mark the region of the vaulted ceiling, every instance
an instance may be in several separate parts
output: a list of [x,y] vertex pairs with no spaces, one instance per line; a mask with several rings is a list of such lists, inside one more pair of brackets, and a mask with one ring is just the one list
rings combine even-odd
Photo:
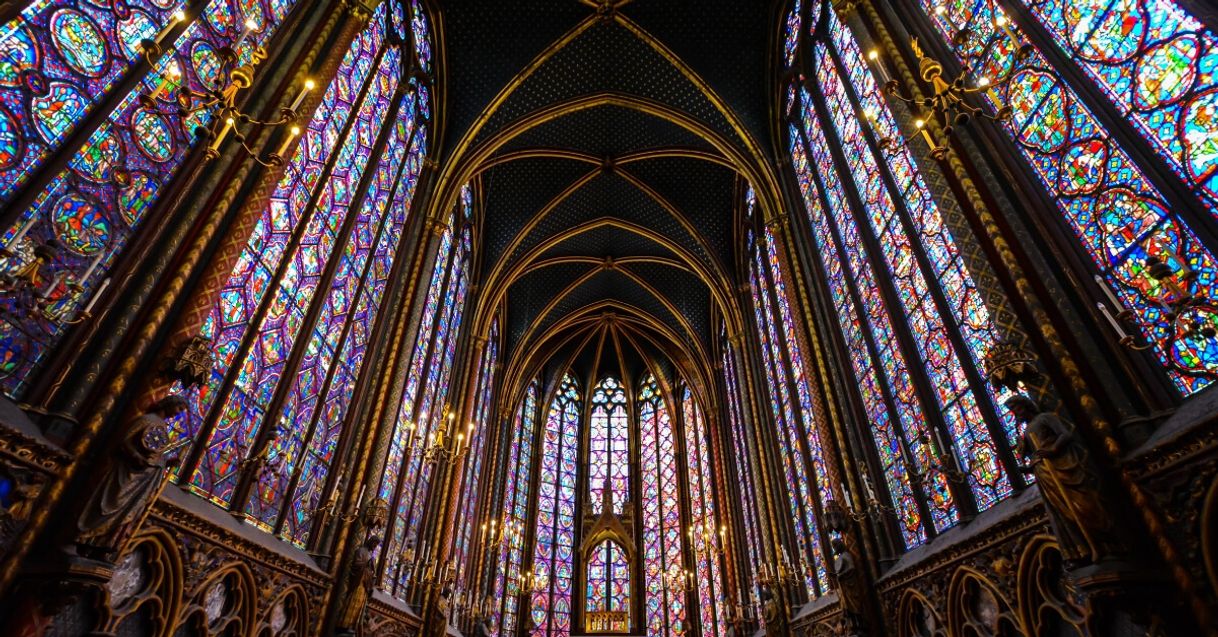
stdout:
[[706,379],[720,316],[738,324],[736,264],[740,207],[746,182],[776,193],[772,162],[775,153],[774,78],[781,2],[709,0],[526,0],[513,2],[447,0],[439,5],[445,71],[439,192],[441,203],[454,200],[461,183],[472,182],[482,205],[478,229],[480,293],[474,328],[484,333],[496,313],[503,325],[508,376],[517,386],[540,370],[567,367],[594,375],[611,371],[638,379],[649,361],[668,361],[697,383]]

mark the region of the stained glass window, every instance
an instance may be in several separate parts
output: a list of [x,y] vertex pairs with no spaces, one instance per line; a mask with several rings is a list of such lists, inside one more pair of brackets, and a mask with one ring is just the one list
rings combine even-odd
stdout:
[[629,497],[629,476],[630,453],[625,391],[618,380],[609,377],[602,380],[593,390],[590,401],[591,411],[590,420],[588,465],[589,504],[595,513],[601,512],[602,493],[608,484],[613,497],[614,513],[620,514]]
[[524,531],[531,496],[534,438],[539,396],[539,382],[533,381],[528,387],[515,417],[512,438],[507,457],[501,523],[504,539],[499,550],[494,600],[500,600],[501,605],[497,610],[498,616],[492,625],[498,627],[498,635],[511,636],[516,634],[519,618],[519,597],[521,589]]
[[726,524],[720,524],[716,514],[710,434],[707,423],[690,389],[686,386],[682,400],[688,476],[688,499],[690,510],[690,527],[688,531],[691,550],[695,557],[695,571],[702,636],[709,637],[723,635],[727,628],[720,600],[725,597],[720,567],[719,553],[726,549]]
[[[756,456],[744,418],[740,379],[735,355],[731,345],[723,342],[723,365],[727,404],[727,413],[731,436],[731,447],[736,469],[735,476],[741,488],[737,494],[740,500],[740,513],[743,520],[745,560],[749,573],[757,573],[762,560],[757,503],[757,484],[754,479],[754,464]],[[760,616],[760,608],[755,608],[756,616]],[[722,340],[726,341],[726,333]],[[743,603],[747,600],[737,600]]]
[[642,492],[641,501],[643,524],[643,540],[642,544],[644,579],[646,590],[646,620],[649,635],[658,636],[684,635],[688,631],[684,592],[675,588],[671,589],[665,577],[671,573],[683,578],[686,569],[682,559],[682,535],[676,440],[670,414],[655,377],[649,374],[641,382],[637,402],[640,430],[640,465]]
[[471,244],[471,228],[466,222],[472,202],[466,187],[462,201],[463,214],[450,216],[450,227],[441,235],[413,351],[407,373],[385,471],[381,479],[380,494],[390,505],[390,521],[385,533],[385,551],[380,555],[381,589],[392,595],[402,596],[413,573],[414,560],[426,547],[416,546],[416,533],[424,511],[434,465],[424,461],[424,447],[438,435],[453,436],[464,433],[446,417],[448,410],[444,407],[465,303]]
[[573,377],[567,375],[563,379],[549,408],[541,450],[541,463],[538,483],[536,532],[533,556],[533,576],[545,585],[533,593],[531,610],[535,637],[565,637],[570,634],[571,626],[577,460],[582,399],[580,390]]
[[[19,398],[42,358],[59,340],[69,322],[111,288],[109,274],[117,259],[196,143],[193,127],[207,122],[211,111],[203,111],[184,122],[166,105],[164,113],[146,108],[139,93],[158,94],[162,107],[174,100],[174,92],[157,90],[172,68],[175,83],[199,92],[210,88],[220,48],[234,43],[246,17],[258,25],[239,50],[240,60],[248,62],[254,47],[268,43],[295,2],[244,1],[242,16],[228,0],[211,0],[174,40],[164,42],[167,52],[129,93],[115,96],[112,90],[142,57],[137,45],[142,38],[156,35],[181,3],[141,0],[123,3],[123,11],[102,4],[72,0],[44,0],[33,3],[0,30],[0,203],[11,204],[18,189],[36,186],[37,195],[0,237],[0,272],[11,274],[36,262],[35,246],[55,246],[35,281],[38,299],[15,293],[0,299],[0,390]],[[80,147],[63,147],[92,112],[110,112]],[[40,171],[55,152],[67,157],[66,166],[53,172]]]
[[625,613],[628,619],[630,608],[630,566],[624,549],[613,540],[606,540],[593,548],[587,563],[586,579],[587,583],[586,599],[586,613]]
[[[355,228],[371,221],[355,207],[356,187],[369,163],[377,132],[384,123],[399,73],[401,54],[394,46],[377,50],[368,87],[346,124],[350,132],[320,175],[303,175],[292,169],[306,163],[307,143],[301,145],[252,234],[243,253],[205,323],[204,333],[216,343],[220,354],[206,388],[189,391],[191,423],[214,418],[214,425],[201,441],[204,447],[201,461],[186,481],[193,491],[227,507],[242,474],[243,460],[261,452],[253,447],[271,437],[272,447],[295,427],[296,423],[267,412],[273,402],[284,401],[277,378],[291,378],[295,372],[290,367],[296,337],[305,325],[316,292],[328,278],[336,248],[348,241]],[[306,134],[320,143],[330,120],[317,121],[320,109]],[[293,459],[265,456],[266,468],[279,473]],[[375,41],[382,41],[384,12],[379,12],[373,28]],[[337,92],[346,84],[338,81],[330,86]],[[298,188],[304,188],[305,197],[293,198]],[[363,52],[353,48],[354,58]]]
[[[453,556],[454,563],[465,565],[475,524],[476,510],[480,495],[484,448],[491,423],[489,419],[494,387],[496,367],[498,362],[499,319],[495,317],[477,370],[479,371],[474,418],[468,429],[470,438],[468,454],[465,461],[464,476],[461,488],[462,496],[462,507],[457,521],[461,528]],[[471,584],[462,578],[462,588],[469,588]],[[461,575],[464,579],[469,573],[469,569],[462,569]]]
[[[1054,69],[1041,49],[995,8],[994,0],[977,0],[943,3],[921,0],[932,22],[974,77],[1001,81],[986,99],[998,99],[1013,109],[1013,118],[1003,126],[1081,244],[1120,306],[1107,311],[1130,310],[1181,393],[1188,396],[1218,380],[1218,339],[1205,334],[1204,328],[1218,326],[1218,315],[1206,306],[1193,306],[1176,313],[1167,310],[1186,293],[1209,298],[1215,297],[1216,261],[1213,252],[1202,243],[1147,176],[1136,158],[1114,140],[1078,90],[1099,94],[1120,112],[1169,169],[1191,186],[1194,194],[1211,213],[1218,210],[1214,181],[1218,165],[1214,64],[1218,57],[1214,35],[1173,1],[1130,0],[1069,3],[1053,0],[1024,1],[1025,8],[1093,84],[1083,87],[1070,85]],[[1165,264],[1172,272],[1164,278],[1150,276],[1154,264]]]

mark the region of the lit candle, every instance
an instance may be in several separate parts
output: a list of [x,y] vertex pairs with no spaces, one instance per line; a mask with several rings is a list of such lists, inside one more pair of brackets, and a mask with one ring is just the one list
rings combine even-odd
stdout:
[[985,89],[985,93],[990,100],[991,100],[995,107],[1000,107],[1001,103],[1002,103],[1000,98],[996,91],[992,87],[992,82],[988,76],[982,76],[978,82],[978,86]]
[[926,123],[923,119],[918,119],[914,122],[916,127],[919,131],[930,149],[935,150],[936,146],[928,131],[925,129]]
[[[279,147],[274,154],[281,158],[286,158],[286,154],[289,146],[293,140],[300,132],[300,128],[296,126],[292,126]],[[411,426],[411,440],[413,440],[413,426]]]
[[247,19],[243,24],[243,28],[239,35],[237,40],[233,48],[235,52],[239,51],[244,42],[252,31],[257,27],[256,23],[251,19]]
[[1119,321],[1112,315],[1107,306],[1102,303],[1097,303],[1096,305],[1099,310],[1107,320],[1117,334],[1119,338],[1123,340],[1129,337],[1128,335],[1124,330]]
[[1019,39],[1010,27],[1010,22],[1002,12],[996,12],[995,19],[995,24],[1005,32],[1011,42],[1014,49],[1018,49],[1020,45]]
[[311,79],[307,79],[304,84],[300,92],[296,97],[289,110],[296,112],[303,102],[308,93],[315,88],[315,82]]
[[159,46],[178,24],[186,19],[185,12],[180,9],[173,13],[170,21],[156,36],[154,40],[155,44]]
[[102,281],[97,290],[92,296],[82,312],[84,314],[89,314],[95,306],[101,296],[111,283],[111,279],[107,277]]
[[214,153],[218,153],[218,149],[221,144],[233,127],[235,123],[235,121],[232,117],[226,119],[225,124],[209,146],[209,150]]
[[361,490],[356,500],[357,503],[361,503],[364,497],[367,484],[361,486]]
[[882,59],[881,58],[878,49],[872,49],[867,53],[867,57],[875,66],[881,81],[881,84],[885,84],[889,82],[891,78]]

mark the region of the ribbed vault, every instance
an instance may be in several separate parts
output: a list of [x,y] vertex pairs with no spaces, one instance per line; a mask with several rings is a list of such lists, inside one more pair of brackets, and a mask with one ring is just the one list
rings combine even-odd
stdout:
[[550,369],[589,369],[612,363],[622,378],[640,378],[642,364],[665,365],[704,388],[720,317],[734,334],[741,324],[735,261],[743,183],[755,184],[764,210],[775,209],[777,187],[771,161],[774,132],[761,122],[773,121],[767,78],[772,66],[767,54],[778,25],[778,9],[723,0],[694,5],[616,0],[511,3],[510,9],[471,0],[458,0],[444,4],[448,69],[447,111],[435,211],[451,206],[461,185],[472,182],[480,200],[480,255],[474,329],[485,334],[494,315],[504,324],[506,386],[518,391],[532,376]]

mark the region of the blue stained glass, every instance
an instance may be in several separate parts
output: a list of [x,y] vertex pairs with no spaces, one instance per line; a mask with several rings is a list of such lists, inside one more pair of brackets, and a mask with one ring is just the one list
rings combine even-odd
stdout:
[[[921,4],[960,60],[978,76],[1009,80],[985,97],[993,107],[997,99],[1013,108],[1013,118],[1003,126],[1104,279],[1143,330],[1179,391],[1189,396],[1218,380],[1218,341],[1194,327],[1218,326],[1218,315],[1203,307],[1187,309],[1176,322],[1164,308],[1181,299],[1180,290],[1199,297],[1214,297],[1218,266],[1214,256],[1174,213],[1124,149],[1117,145],[1072,87],[1060,79],[1042,53],[1011,23],[999,26],[994,0],[954,0],[944,3],[921,0]],[[1213,92],[1202,88],[1213,81],[1210,61],[1214,59],[1212,32],[1200,28],[1172,1],[1107,3],[1085,0],[1067,5],[1043,1],[1028,4],[1040,20],[1061,14],[1065,23],[1046,26],[1061,44],[1079,52],[1078,63],[1120,109],[1139,99],[1147,102],[1139,112],[1128,111],[1130,118],[1172,168],[1194,184],[1196,193],[1214,209],[1212,190],[1214,147]],[[1149,262],[1159,261],[1171,268],[1171,286],[1149,274]],[[1193,42],[1199,45],[1180,58],[1178,45]]]
[[580,391],[573,378],[565,375],[549,408],[541,449],[533,562],[533,575],[541,585],[531,596],[531,614],[535,627],[532,633],[533,637],[568,637],[571,629],[571,601],[576,493],[575,487],[580,415],[582,407]]
[[[0,245],[13,256],[0,257],[0,272],[13,273],[33,260],[33,245],[60,238],[63,225],[54,223],[54,212],[66,197],[92,201],[109,238],[105,246],[93,255],[64,250],[45,267],[44,312],[26,313],[16,306],[16,294],[0,300],[0,390],[17,398],[45,355],[59,340],[68,322],[105,290],[99,291],[124,248],[144,222],[143,215],[158,200],[163,186],[174,176],[197,141],[192,126],[207,122],[208,112],[199,113],[189,125],[181,125],[173,117],[149,113],[138,98],[141,92],[153,93],[171,65],[182,71],[177,81],[198,92],[208,88],[187,61],[187,53],[200,41],[217,48],[230,42],[234,33],[213,30],[205,21],[192,21],[172,44],[173,53],[164,55],[133,91],[120,99],[107,93],[138,58],[128,39],[144,33],[147,24],[164,24],[176,3],[132,0],[123,4],[130,12],[128,19],[108,6],[71,0],[47,0],[31,4],[14,20],[0,28],[0,202],[8,201],[53,151],[64,151],[71,157],[9,229],[0,234]],[[101,99],[119,99],[110,114],[79,149],[60,148],[62,142]],[[285,1],[265,27],[249,36],[250,45],[267,43],[293,4]],[[100,54],[99,37],[107,60],[93,78],[89,73]],[[229,11],[227,0],[212,0],[211,10]],[[80,45],[63,56],[54,38],[64,45]],[[248,60],[249,51],[243,50],[241,60]]]

